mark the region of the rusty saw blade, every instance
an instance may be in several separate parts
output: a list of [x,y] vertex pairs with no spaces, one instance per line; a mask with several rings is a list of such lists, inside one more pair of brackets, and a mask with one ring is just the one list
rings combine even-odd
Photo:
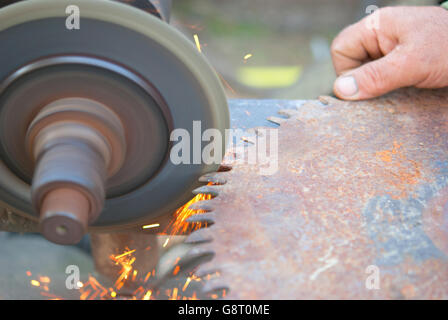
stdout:
[[197,230],[186,241],[195,245],[188,256],[203,262],[196,273],[200,275],[214,274],[203,288],[206,293],[226,292],[226,299],[360,299],[383,298],[387,299],[416,298],[448,299],[448,287],[448,193],[448,90],[422,91],[407,89],[378,99],[362,102],[345,102],[327,97],[281,113],[289,119],[277,118],[270,119],[281,124],[278,133],[278,171],[272,175],[260,175],[259,166],[242,162],[234,163],[232,170],[207,176],[208,180],[218,182],[213,186],[207,186],[195,192],[219,195],[211,200],[197,203],[194,208],[209,212],[192,216],[192,221],[206,221],[214,223],[210,228]]

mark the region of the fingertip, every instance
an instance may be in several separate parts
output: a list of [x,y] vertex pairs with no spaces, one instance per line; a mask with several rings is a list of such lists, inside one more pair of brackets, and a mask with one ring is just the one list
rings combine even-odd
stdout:
[[356,100],[358,95],[359,95],[359,87],[356,80],[354,76],[348,75],[344,75],[337,78],[334,84],[334,93],[340,98],[346,100]]

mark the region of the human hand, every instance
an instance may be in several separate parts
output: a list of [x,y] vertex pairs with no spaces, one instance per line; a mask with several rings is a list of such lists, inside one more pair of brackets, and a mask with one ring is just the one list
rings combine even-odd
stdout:
[[[387,7],[378,10],[370,16],[353,25],[346,28],[337,36],[333,42],[331,50],[334,66],[338,77],[334,85],[334,92],[340,99],[355,100],[367,99],[385,94],[390,91],[403,87],[413,86],[421,88],[439,88],[448,86],[448,11],[439,7]],[[372,20],[366,19],[377,19],[377,25],[373,27]]]

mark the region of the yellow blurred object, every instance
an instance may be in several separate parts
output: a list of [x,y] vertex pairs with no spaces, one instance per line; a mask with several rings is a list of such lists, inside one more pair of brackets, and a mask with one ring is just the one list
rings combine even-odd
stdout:
[[238,70],[238,80],[243,84],[247,86],[258,88],[275,88],[288,87],[292,85],[298,81],[301,75],[302,71],[302,66],[282,66],[278,67],[243,67]]

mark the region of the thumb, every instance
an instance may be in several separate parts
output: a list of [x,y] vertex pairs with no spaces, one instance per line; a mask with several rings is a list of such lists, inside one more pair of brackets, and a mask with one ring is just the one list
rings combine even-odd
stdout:
[[410,69],[406,67],[406,59],[395,51],[393,51],[384,57],[365,64],[360,67],[346,72],[336,79],[334,86],[334,92],[339,98],[347,100],[362,100],[377,97],[399,88],[413,85],[412,77],[408,73]]

